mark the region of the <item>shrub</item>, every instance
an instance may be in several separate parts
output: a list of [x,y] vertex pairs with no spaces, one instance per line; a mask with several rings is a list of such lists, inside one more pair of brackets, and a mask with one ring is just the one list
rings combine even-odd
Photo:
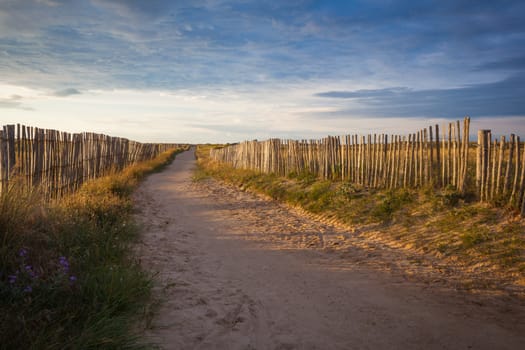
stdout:
[[410,203],[413,199],[412,195],[408,190],[404,189],[400,189],[396,190],[391,190],[387,192],[380,201],[378,205],[372,210],[372,216],[382,221],[387,221],[392,219],[394,213],[398,210],[405,204]]

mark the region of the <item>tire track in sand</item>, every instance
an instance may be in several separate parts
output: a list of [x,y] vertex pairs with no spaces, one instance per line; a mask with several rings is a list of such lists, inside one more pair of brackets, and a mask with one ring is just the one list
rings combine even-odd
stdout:
[[146,336],[167,349],[518,349],[525,343],[524,309],[520,303],[507,300],[483,299],[459,294],[440,282],[443,278],[433,274],[432,270],[408,263],[410,258],[379,244],[364,241],[351,232],[312,220],[282,205],[210,180],[193,183],[191,177],[195,162],[192,151],[181,154],[163,173],[151,175],[141,186],[135,195],[137,215],[145,230],[137,252],[145,268],[158,273],[154,293],[164,301]]

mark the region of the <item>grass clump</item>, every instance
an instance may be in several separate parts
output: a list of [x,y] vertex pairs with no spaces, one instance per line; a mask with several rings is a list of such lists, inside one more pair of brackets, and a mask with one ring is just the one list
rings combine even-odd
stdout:
[[473,248],[478,245],[491,239],[491,235],[490,231],[486,228],[481,229],[479,228],[474,229],[470,228],[459,236],[462,244],[462,248],[467,249]]
[[79,191],[62,199],[46,203],[42,202],[37,191],[30,192],[15,184],[0,195],[0,325],[0,349],[104,349],[143,348],[136,333],[137,316],[146,308],[152,284],[150,276],[142,270],[131,254],[131,247],[139,232],[132,216],[132,205],[130,196],[140,179],[150,172],[160,169],[172,160],[176,152],[166,152],[153,160],[132,166],[118,173],[86,183]]
[[398,190],[393,190],[387,191],[384,195],[380,195],[380,199],[379,203],[375,206],[371,212],[372,216],[384,222],[392,219],[394,213],[398,211],[405,205],[409,203],[413,200],[411,193],[405,189],[400,189]]

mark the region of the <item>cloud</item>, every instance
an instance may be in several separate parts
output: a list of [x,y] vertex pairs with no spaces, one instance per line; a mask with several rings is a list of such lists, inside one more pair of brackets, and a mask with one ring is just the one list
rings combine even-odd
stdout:
[[500,60],[487,62],[475,68],[475,70],[479,71],[492,70],[496,70],[519,71],[525,71],[525,55],[523,56],[505,58]]
[[453,118],[464,115],[479,116],[508,116],[525,115],[525,87],[523,83],[525,74],[519,74],[503,80],[491,83],[479,84],[459,88],[416,90],[405,88],[393,88],[347,91],[331,91],[316,93],[316,97],[349,100],[348,106],[344,107],[337,111],[324,114],[341,117],[347,117],[357,113],[371,117],[440,117]]
[[255,135],[261,131],[261,126],[253,125],[239,125],[235,123],[213,124],[215,123],[190,123],[185,126],[197,129],[206,130],[221,133],[233,134],[242,135]]
[[59,2],[51,0],[36,0],[37,3],[52,7],[59,6],[60,4]]
[[32,108],[23,105],[22,102],[22,96],[16,95],[11,95],[10,97],[4,98],[0,97],[0,108],[11,109],[13,109],[32,110]]
[[74,88],[68,88],[60,90],[54,92],[53,95],[53,96],[62,97],[66,97],[68,96],[81,94],[82,93],[78,90]]
[[155,18],[163,16],[172,13],[170,12],[174,7],[173,1],[159,0],[150,0],[146,1],[140,0],[91,0],[95,5],[110,9],[114,11],[119,15],[124,17],[133,16]]
[[[61,106],[76,108],[80,100],[95,99],[93,91],[129,90],[144,93],[160,91],[176,95],[185,90],[190,95],[225,93],[218,104],[203,105],[202,101],[188,102],[180,116],[180,124],[191,123],[193,127],[221,134],[233,127],[237,136],[253,134],[258,128],[279,132],[276,127],[253,121],[254,113],[261,119],[271,116],[277,124],[292,123],[301,116],[310,115],[308,128],[317,131],[333,127],[334,120],[344,126],[344,118],[399,117],[442,116],[448,118],[469,114],[476,116],[494,116],[525,115],[523,106],[525,66],[525,23],[521,15],[525,10],[525,2],[517,0],[491,1],[450,0],[398,1],[323,1],[299,0],[277,1],[215,0],[175,1],[160,0],[19,0],[0,2],[0,72],[3,83],[37,90],[36,99],[29,94],[21,93],[36,109],[48,108],[51,116]],[[223,126],[212,118],[215,112],[224,117],[231,116],[232,107],[242,123]],[[0,102],[2,108],[23,108],[23,101],[4,97]],[[45,95],[64,97],[84,93],[74,99],[63,99],[47,105]],[[111,112],[122,116],[123,102],[113,106]],[[104,113],[100,103],[94,103],[92,113]],[[151,106],[132,109],[145,115]],[[244,94],[245,99],[240,106],[234,96]],[[145,103],[141,96],[132,100],[138,106]],[[9,96],[15,90],[6,90],[3,96]],[[171,109],[180,108],[180,100]]]
[[314,95],[319,97],[340,98],[347,99],[352,98],[368,98],[379,97],[392,96],[396,94],[400,94],[405,93],[410,91],[410,89],[403,87],[392,87],[394,88],[374,89],[363,89],[352,91],[335,91],[321,92]]
[[[502,60],[524,56],[522,36],[525,26],[518,15],[524,6],[518,1],[507,1],[504,6],[484,1],[476,2],[476,7],[467,1],[427,1],[415,3],[401,1],[382,3],[366,1],[345,2],[293,1],[250,2],[234,0],[205,0],[186,3],[161,0],[94,0],[83,2],[59,0],[35,2],[22,0],[0,4],[0,12],[5,18],[0,23],[0,50],[7,54],[0,57],[0,72],[6,81],[13,84],[30,85],[56,90],[65,84],[72,84],[83,90],[97,88],[176,89],[207,86],[225,86],[259,84],[261,80],[279,82],[319,79],[366,81],[369,86],[384,80],[399,81],[403,87],[433,80],[444,81],[446,75],[452,86],[488,79],[481,74],[501,74],[501,70],[489,64],[496,56]],[[483,71],[464,70],[466,65],[470,67],[484,67]],[[421,80],[423,71],[428,76]]]

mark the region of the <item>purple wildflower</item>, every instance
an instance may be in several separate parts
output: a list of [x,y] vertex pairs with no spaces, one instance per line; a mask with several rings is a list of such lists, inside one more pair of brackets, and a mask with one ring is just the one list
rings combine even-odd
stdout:
[[32,291],[32,287],[30,286],[26,286],[23,291],[29,293],[33,292]]
[[36,274],[33,270],[32,266],[30,265],[26,265],[24,268],[28,275],[32,278],[36,278]]
[[28,252],[25,248],[21,248],[19,251],[19,256],[22,257],[26,257]]
[[60,257],[59,258],[59,264],[61,265],[65,272],[68,272],[69,270],[69,263],[66,257],[62,256]]
[[77,279],[77,277],[73,275],[72,274],[69,278],[70,282],[75,282]]
[[8,280],[10,284],[14,284],[16,282],[17,278],[17,276],[15,275],[9,275],[8,278]]

